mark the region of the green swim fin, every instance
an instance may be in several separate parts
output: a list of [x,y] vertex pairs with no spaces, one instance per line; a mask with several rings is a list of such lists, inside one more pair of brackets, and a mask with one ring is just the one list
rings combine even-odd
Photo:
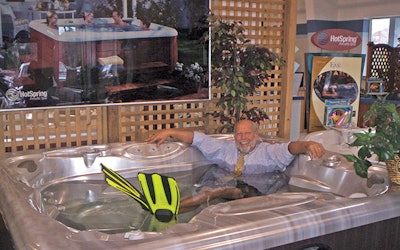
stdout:
[[124,178],[116,172],[102,164],[101,163],[102,171],[105,175],[105,181],[111,186],[119,190],[128,195],[132,198],[139,202],[144,209],[149,211],[150,209],[149,205],[146,200],[146,197],[130,183]]
[[178,213],[180,202],[180,192],[175,178],[169,177],[155,173],[151,174],[143,173],[138,173],[138,178],[140,182],[144,195],[149,206],[151,212],[155,215],[157,219],[163,222],[167,222],[172,220]]

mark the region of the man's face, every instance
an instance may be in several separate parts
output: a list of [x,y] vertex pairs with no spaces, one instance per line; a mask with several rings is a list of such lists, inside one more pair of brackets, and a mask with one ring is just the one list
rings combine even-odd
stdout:
[[248,153],[254,149],[256,145],[258,139],[258,135],[256,131],[255,132],[254,124],[250,121],[241,121],[237,124],[235,134],[235,142],[237,147],[240,152],[244,153]]
[[112,17],[114,21],[117,21],[119,18],[118,13],[114,11],[112,14]]
[[86,15],[86,19],[85,20],[90,23],[92,22],[94,18],[94,14],[92,13],[90,13]]

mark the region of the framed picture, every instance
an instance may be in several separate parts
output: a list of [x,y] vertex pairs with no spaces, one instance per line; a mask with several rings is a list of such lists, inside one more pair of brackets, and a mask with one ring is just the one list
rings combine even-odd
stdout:
[[[14,54],[6,60],[17,61],[24,66],[24,72],[28,71],[33,83],[22,87],[17,91],[24,92],[47,92],[47,99],[41,100],[25,98],[25,107],[58,106],[88,104],[100,104],[197,99],[209,99],[210,86],[208,81],[210,72],[209,42],[202,39],[208,28],[206,20],[209,8],[209,1],[200,0],[186,1],[156,0],[137,0],[129,1],[103,0],[101,1],[74,1],[55,10],[41,9],[29,10],[33,17],[37,17],[19,31],[29,32],[30,42],[35,45],[34,56],[28,57],[27,52]],[[50,17],[52,12],[59,17],[55,26],[50,26],[44,17]],[[7,48],[18,45],[18,36],[11,35]],[[116,24],[113,14],[114,9],[123,20],[123,24]],[[90,24],[85,23],[83,13],[91,13],[93,18]],[[19,65],[4,68],[2,69],[18,71]],[[32,61],[22,60],[22,53],[27,58],[36,58]],[[22,93],[21,96],[30,96]]]
[[[326,103],[330,100],[349,100],[349,105],[352,112],[351,117],[357,117],[358,113],[360,92],[360,87],[365,56],[364,54],[325,53],[306,53],[307,83],[306,113],[307,127],[309,132],[317,131],[323,129],[325,125]],[[352,119],[355,121],[358,119]]]

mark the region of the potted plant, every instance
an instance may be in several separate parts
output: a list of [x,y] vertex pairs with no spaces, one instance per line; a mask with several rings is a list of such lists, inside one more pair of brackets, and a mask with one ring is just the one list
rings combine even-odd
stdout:
[[257,107],[250,109],[246,108],[249,101],[247,97],[255,93],[257,87],[261,86],[269,77],[269,71],[277,66],[283,65],[283,59],[265,47],[261,47],[250,44],[250,40],[246,36],[246,31],[240,22],[227,22],[217,18],[212,14],[208,16],[208,21],[211,27],[211,33],[205,32],[204,39],[206,42],[210,37],[211,45],[211,76],[212,84],[221,90],[221,95],[216,105],[221,108],[221,111],[216,111],[210,114],[214,117],[219,119],[222,125],[217,130],[219,133],[223,131],[232,132],[235,122],[244,117],[258,123],[263,120],[269,118],[263,109]]
[[379,162],[385,162],[392,182],[400,185],[400,160],[399,156],[400,146],[400,113],[395,104],[387,102],[384,97],[382,100],[376,100],[364,116],[364,124],[369,126],[370,128],[367,132],[354,134],[356,139],[350,146],[360,147],[357,156],[348,154],[344,155],[347,160],[354,163],[354,167],[357,174],[362,177],[367,178],[368,176],[368,168],[372,165],[370,158],[375,154]]

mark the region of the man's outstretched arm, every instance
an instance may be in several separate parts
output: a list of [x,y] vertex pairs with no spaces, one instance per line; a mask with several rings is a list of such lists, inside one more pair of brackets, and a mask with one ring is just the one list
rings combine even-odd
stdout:
[[294,141],[290,143],[288,147],[289,151],[292,155],[304,154],[308,154],[312,159],[316,159],[320,158],[325,154],[325,150],[322,144],[312,141]]
[[153,143],[156,142],[158,147],[160,145],[170,137],[176,138],[177,139],[183,142],[191,144],[193,141],[194,136],[194,132],[189,130],[173,129],[166,129],[156,133],[145,140],[145,141],[149,143]]

